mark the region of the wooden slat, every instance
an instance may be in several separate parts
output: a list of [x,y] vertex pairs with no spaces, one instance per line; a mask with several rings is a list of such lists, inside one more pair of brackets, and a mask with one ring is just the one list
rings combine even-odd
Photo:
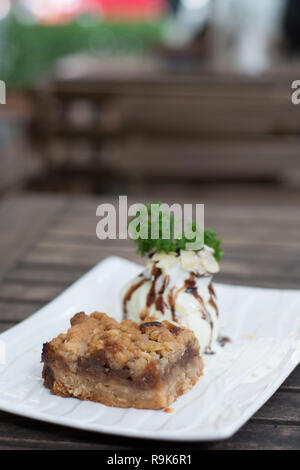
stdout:
[[55,284],[66,286],[74,282],[85,273],[85,269],[64,269],[64,267],[53,267],[49,266],[41,268],[32,264],[21,263],[23,264],[17,266],[12,269],[4,276],[4,280],[23,282],[25,284],[29,282],[46,283]]
[[2,412],[0,412],[0,445],[9,446],[21,446],[26,448],[43,449],[90,449],[95,448],[99,449],[112,448],[116,448],[117,441],[119,448],[134,448],[130,444],[130,440],[121,438],[114,439],[113,437],[100,436],[94,433],[85,433],[81,431],[71,429],[31,420],[23,418]]
[[[151,189],[140,194],[132,193],[128,195],[128,205],[138,202],[147,202],[155,200],[153,197],[163,193],[164,197],[164,202],[169,203],[175,202],[180,203],[196,203],[205,202],[209,207],[209,212],[216,216],[223,213],[225,208],[227,213],[233,216],[236,214],[241,218],[245,209],[250,210],[250,217],[255,215],[255,208],[257,214],[269,213],[269,219],[271,220],[273,214],[278,213],[278,209],[284,207],[287,212],[284,219],[288,220],[290,211],[296,211],[300,200],[300,196],[299,191],[285,190],[276,187],[259,184],[252,186],[242,184],[233,186],[225,184],[215,185],[187,186],[178,184],[169,186],[160,186],[157,188],[154,184]],[[72,204],[70,204],[66,215],[95,215],[96,207],[101,203],[114,203],[118,204],[118,195],[114,194],[98,197],[72,196]]]
[[[247,187],[249,192],[242,197],[240,202],[233,204],[227,196],[228,188],[224,187],[217,196],[219,200],[219,207],[216,207],[215,201],[211,202],[212,194],[210,198],[207,193],[198,193],[185,202],[192,203],[203,203],[205,206],[205,219],[218,224],[220,218],[220,223],[226,227],[238,222],[243,227],[250,226],[254,229],[261,229],[268,230],[268,226],[275,226],[279,229],[285,230],[299,226],[298,211],[298,205],[300,201],[300,195],[293,197],[293,194],[285,193],[286,197],[286,205],[277,203],[275,197],[273,202],[267,203],[267,201],[262,205],[264,194],[257,201],[252,199],[251,187]],[[66,230],[70,232],[74,229],[82,228],[84,235],[86,227],[91,233],[95,234],[96,224],[99,219],[96,215],[96,210],[101,201],[98,199],[92,199],[89,205],[81,207],[74,207],[61,218],[50,228],[53,230]],[[113,197],[109,202],[114,204],[115,200]],[[153,201],[153,196],[150,196],[148,200]],[[133,202],[145,202],[138,199]],[[252,226],[257,222],[257,227]],[[264,197],[267,199],[267,191]],[[245,211],[247,211],[247,217],[245,217]],[[177,200],[173,198],[173,203]],[[178,202],[182,202],[179,198]],[[127,204],[130,205],[131,201]]]
[[[241,281],[250,277],[263,281],[268,277],[269,281],[277,280],[285,282],[285,285],[294,282],[294,288],[300,284],[300,267],[297,258],[291,257],[286,259],[281,256],[277,258],[272,253],[263,255],[259,252],[245,249],[245,253],[242,252],[238,255],[227,255],[222,262],[222,276],[229,278],[238,276]],[[29,253],[24,257],[24,261],[38,265],[48,266],[65,266],[78,268],[79,267],[88,269],[101,260],[108,256],[121,256],[141,264],[143,260],[135,253],[135,247],[97,248],[98,247],[79,245],[81,246],[68,245],[57,243],[47,243],[41,242]]]
[[150,97],[136,98],[131,97],[123,98],[120,104],[121,118],[128,134],[132,131],[136,134],[173,136],[177,134],[184,136],[212,137],[217,135],[234,137],[243,136],[271,135],[277,133],[291,135],[299,133],[299,108],[291,106],[289,100],[276,100],[267,102],[263,100],[254,100],[248,101],[242,97],[239,102],[234,103],[233,99],[211,101],[206,104],[203,98],[198,100],[194,97],[189,100],[183,100],[179,95],[172,99],[155,95]]
[[19,281],[4,281],[0,287],[0,300],[7,300],[16,301],[20,300],[24,301],[43,302],[47,302],[51,300],[59,294],[64,288],[64,286],[58,285],[54,285],[42,283],[26,283]]
[[0,209],[0,257],[1,261],[0,270],[0,279],[9,267],[14,263],[27,247],[33,243],[37,235],[49,221],[54,214],[65,206],[65,201],[60,199],[41,197],[31,197],[29,196],[25,198],[19,197],[3,200]]
[[289,425],[259,424],[250,420],[236,435],[234,435],[230,440],[212,443],[208,443],[205,447],[211,450],[294,450],[299,449],[300,433],[300,427]]
[[[100,80],[90,81],[69,81],[55,83],[56,93],[61,103],[67,104],[81,100],[83,96],[87,102],[92,100],[93,104],[98,101],[103,105],[103,97],[106,101],[105,108],[111,100],[111,106],[119,111],[127,128],[140,129],[146,126],[149,133],[155,128],[158,132],[178,129],[182,135],[185,131],[191,133],[196,128],[198,133],[204,125],[205,132],[212,131],[215,135],[220,131],[224,133],[230,129],[235,133],[242,131],[249,135],[255,128],[259,133],[263,131],[299,129],[298,123],[299,109],[290,106],[290,101],[286,99],[291,93],[285,82],[277,86],[274,80],[261,82],[257,79],[242,82],[241,78],[230,83],[212,76],[205,80],[191,77],[187,78],[173,77],[169,75],[159,79],[150,78],[140,81],[133,78],[116,77],[108,82],[103,76]],[[184,114],[185,120],[180,119]]]
[[[258,233],[259,240],[253,240],[247,231],[247,239],[246,234],[235,231],[229,228],[225,230],[223,225],[223,231],[218,233],[224,240],[222,244],[226,251],[226,256],[232,256],[241,257],[251,251],[267,257],[272,256],[278,259],[289,259],[298,254],[299,250],[296,238],[296,233],[290,231],[287,236],[288,242],[283,244],[278,238],[282,238],[283,234],[277,234],[278,236],[268,240],[264,232]],[[69,232],[64,230],[60,231],[49,231],[47,236],[44,239],[44,243],[54,244],[58,243],[62,245],[70,245],[77,246],[78,248],[86,246],[93,247],[97,249],[107,248],[107,250],[114,250],[117,244],[120,249],[128,249],[133,247],[133,241],[127,240],[100,240],[93,234],[87,230],[85,234],[79,233],[75,231]]]
[[40,302],[36,302],[30,301],[27,302],[23,299],[19,301],[7,301],[0,300],[0,322],[12,322],[14,323],[23,320],[38,310],[44,305],[44,301]]
[[248,180],[256,180],[260,178],[277,178],[283,180],[295,169],[299,169],[300,139],[269,138],[248,140],[235,139],[231,140],[214,139],[210,142],[203,139],[193,141],[182,139],[178,133],[178,139],[152,139],[135,136],[123,139],[120,143],[108,144],[104,146],[104,161],[107,167],[130,178],[135,178],[139,177],[150,182],[154,180],[176,178],[180,180],[204,181],[208,179],[225,178]]
[[[295,259],[299,252],[298,244],[296,240],[297,234],[297,230],[288,232],[285,236],[285,244],[281,243],[285,232],[274,234],[274,237],[267,239],[268,231],[258,230],[257,236],[258,240],[253,239],[252,234],[252,229],[241,229],[238,233],[232,226],[226,230],[223,225],[223,230],[220,234],[224,240],[222,245],[226,253],[226,258],[235,259],[249,257],[250,254],[254,254],[267,260],[271,258],[277,261],[283,260],[288,262]],[[99,251],[113,252],[116,247],[120,250],[129,251],[137,247],[132,240],[99,240],[95,235],[88,232],[84,235],[72,231],[71,233],[61,232],[49,232],[38,246],[40,248],[61,247],[70,247],[75,250],[85,249]],[[144,259],[141,258],[141,264]]]
[[[234,207],[230,207],[230,202],[221,204],[218,210],[204,197],[200,195],[196,198],[188,203],[193,203],[204,204],[206,226],[208,221],[220,225],[228,230],[231,226],[233,232],[237,228],[232,225],[238,223],[240,228],[247,227],[252,227],[252,230],[267,231],[269,225],[271,228],[275,227],[279,230],[286,231],[289,235],[289,230],[299,226],[299,219],[297,218],[298,210],[297,205],[300,201],[300,194],[294,207],[277,206],[276,200],[271,207],[267,206],[263,209],[249,204],[249,199],[251,202],[251,192],[248,197],[248,203],[242,200],[240,204],[238,204]],[[95,200],[93,206],[85,209],[85,213],[71,214],[67,214],[49,229],[54,231],[65,230],[70,232],[77,229],[82,228],[82,233],[96,234],[96,224],[100,218],[96,216],[96,210],[100,201]],[[226,189],[219,197],[223,196],[226,202]]]
[[274,394],[266,404],[257,412],[253,418],[254,421],[269,422],[275,424],[291,424],[300,426],[300,394],[289,391],[283,392],[279,391]]
[[75,250],[71,248],[65,250],[58,247],[48,246],[50,247],[38,247],[30,252],[24,257],[24,261],[28,263],[34,263],[37,265],[50,265],[48,266],[57,265],[79,268],[84,268],[88,269],[106,257],[111,255],[118,256],[122,256],[140,263],[140,257],[135,252],[135,248],[133,247],[126,250],[116,248],[113,252],[109,250],[98,250],[94,248],[84,248]]
[[221,449],[295,449],[299,448],[300,426],[265,424],[261,424],[251,421],[244,426],[234,437],[228,440],[209,443],[185,442],[180,443],[164,441],[139,440],[80,431],[75,429],[61,427],[46,423],[39,422],[0,412],[0,446],[18,446],[35,449],[82,449],[90,450],[103,449],[114,450],[137,449],[146,449],[150,451],[154,449],[163,451],[172,449],[177,451],[210,449],[214,450]]
[[11,446],[7,445],[0,445],[0,450],[2,451],[6,451],[10,450],[8,451],[21,450],[34,450],[30,448],[23,449],[25,448],[21,447],[20,447],[12,445]]
[[[207,224],[208,227],[214,227],[217,231],[218,236],[222,237],[223,241],[223,245],[226,250],[226,256],[231,254],[238,257],[251,251],[267,256],[273,256],[278,259],[283,258],[290,258],[298,253],[297,227],[293,230],[283,227],[278,230],[275,226],[271,238],[269,232],[262,227],[258,227],[254,238],[255,227],[241,227],[238,231],[232,224],[226,228],[221,222]],[[45,243],[58,243],[62,245],[73,245],[79,248],[86,246],[101,250],[101,249],[114,250],[116,246],[120,249],[127,249],[132,248],[133,244],[132,240],[100,240],[95,236],[94,231],[86,226],[84,232],[79,226],[69,231],[63,227],[54,231],[49,231],[48,236],[44,238]],[[284,237],[286,243],[281,243]]]
[[300,391],[300,366],[298,366],[287,379],[284,383],[282,387],[282,388],[287,390],[296,391],[294,390]]
[[[269,226],[272,228],[276,226],[277,230],[286,231],[289,235],[289,230],[294,229],[299,226],[299,221],[296,217],[297,213],[296,209],[282,208],[274,206],[271,208],[266,208],[263,212],[258,209],[255,214],[255,207],[249,207],[241,205],[231,212],[223,204],[218,212],[214,211],[209,203],[199,197],[197,203],[204,203],[206,225],[212,221],[216,224],[224,226],[228,230],[231,226],[232,232],[237,229],[231,225],[238,222],[243,230],[244,227],[252,228],[252,230],[267,231]],[[96,213],[96,209],[98,205],[95,200],[93,212],[75,216],[73,215],[67,215],[54,226],[51,227],[50,230],[65,230],[70,232],[77,229],[82,228],[83,232],[96,235],[96,223],[100,220]],[[247,209],[247,217],[244,216]]]
[[121,94],[138,94],[142,95],[154,89],[157,94],[175,94],[179,91],[186,96],[200,95],[201,93],[205,97],[240,96],[246,90],[249,94],[255,98],[259,92],[266,97],[272,95],[279,90],[284,88],[284,82],[276,80],[277,76],[267,77],[256,77],[253,79],[245,76],[211,75],[200,74],[194,75],[183,74],[179,75],[163,73],[163,71],[152,73],[139,73],[140,69],[128,74],[112,73],[105,69],[105,74],[100,73],[93,77],[75,77],[77,79],[57,78],[55,84],[51,86],[60,97],[67,96],[72,97],[84,92],[86,97],[92,96],[93,98],[97,94],[101,94],[107,91],[111,94],[118,92]]

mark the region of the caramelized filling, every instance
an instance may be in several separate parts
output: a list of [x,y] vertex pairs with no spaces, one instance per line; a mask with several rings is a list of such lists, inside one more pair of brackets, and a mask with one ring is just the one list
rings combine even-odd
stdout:
[[187,364],[199,355],[198,350],[188,344],[184,353],[179,359],[172,364],[169,364],[163,371],[159,370],[158,365],[155,361],[150,361],[144,372],[140,375],[135,377],[131,375],[128,368],[118,369],[111,369],[107,361],[104,351],[98,353],[86,358],[79,358],[77,361],[77,373],[88,374],[89,376],[93,376],[102,382],[108,381],[114,378],[127,382],[131,382],[131,385],[137,388],[149,388],[154,387],[160,380],[167,381],[172,374],[173,370],[179,367],[181,368],[185,368]]

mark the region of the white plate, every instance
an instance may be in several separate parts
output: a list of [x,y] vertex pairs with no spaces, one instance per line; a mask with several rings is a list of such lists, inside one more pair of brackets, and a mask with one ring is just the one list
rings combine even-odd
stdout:
[[29,318],[0,336],[0,409],[31,418],[87,430],[127,436],[183,441],[220,439],[229,437],[241,427],[269,398],[297,365],[300,361],[300,291],[295,291],[241,287],[215,284],[222,318],[222,333],[231,337],[232,343],[218,349],[217,354],[205,357],[206,364],[204,374],[191,391],[181,397],[172,405],[174,412],[112,408],[100,404],[53,396],[42,384],[40,359],[42,344],[68,328],[70,317],[79,311],[90,313],[95,310],[104,311],[120,320],[119,292],[123,284],[141,270],[140,266],[113,256],[100,263],[53,301]]

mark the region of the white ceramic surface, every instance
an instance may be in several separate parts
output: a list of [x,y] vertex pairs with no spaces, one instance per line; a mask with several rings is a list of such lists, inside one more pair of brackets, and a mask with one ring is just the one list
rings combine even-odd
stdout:
[[126,436],[183,441],[212,440],[230,437],[262,406],[300,362],[300,291],[266,289],[215,284],[222,321],[221,333],[232,338],[232,343],[218,349],[214,356],[205,356],[205,373],[192,390],[178,399],[172,406],[175,412],[111,408],[100,404],[53,396],[42,384],[40,359],[42,344],[68,328],[70,317],[79,311],[90,313],[95,310],[103,311],[119,319],[121,315],[119,292],[124,283],[141,271],[142,267],[120,258],[112,257],[101,262],[53,301],[18,325],[0,335],[0,409],[36,419],[82,429]]

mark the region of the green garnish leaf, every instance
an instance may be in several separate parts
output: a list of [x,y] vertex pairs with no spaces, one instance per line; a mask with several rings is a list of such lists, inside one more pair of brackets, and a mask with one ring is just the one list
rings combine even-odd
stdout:
[[[138,237],[132,241],[138,245],[137,252],[142,256],[156,252],[166,252],[164,253],[177,252],[180,250],[185,250],[187,244],[192,242],[194,240],[187,239],[184,233],[182,234],[181,238],[174,238],[174,232],[175,222],[173,213],[169,213],[170,219],[170,229],[168,238],[163,237],[163,226],[162,222],[163,216],[162,212],[159,212],[158,221],[159,223],[158,238],[151,238],[151,204],[146,204],[148,216],[144,230],[147,234],[147,238]],[[221,261],[223,254],[221,247],[222,239],[217,239],[216,233],[211,230],[206,229],[204,232],[204,244],[214,249],[214,256],[217,261]],[[153,205],[161,206],[162,202],[157,201],[152,204]],[[133,220],[139,216],[139,211],[137,215],[131,218],[128,225]],[[193,231],[196,231],[196,225],[193,221],[192,226]],[[141,230],[141,227],[137,226],[137,230]]]
[[216,260],[216,261],[220,262],[222,260],[223,256],[223,252],[221,248],[222,239],[217,239],[216,237],[216,233],[211,230],[207,229],[205,230],[204,231],[204,244],[214,249],[214,256]]

